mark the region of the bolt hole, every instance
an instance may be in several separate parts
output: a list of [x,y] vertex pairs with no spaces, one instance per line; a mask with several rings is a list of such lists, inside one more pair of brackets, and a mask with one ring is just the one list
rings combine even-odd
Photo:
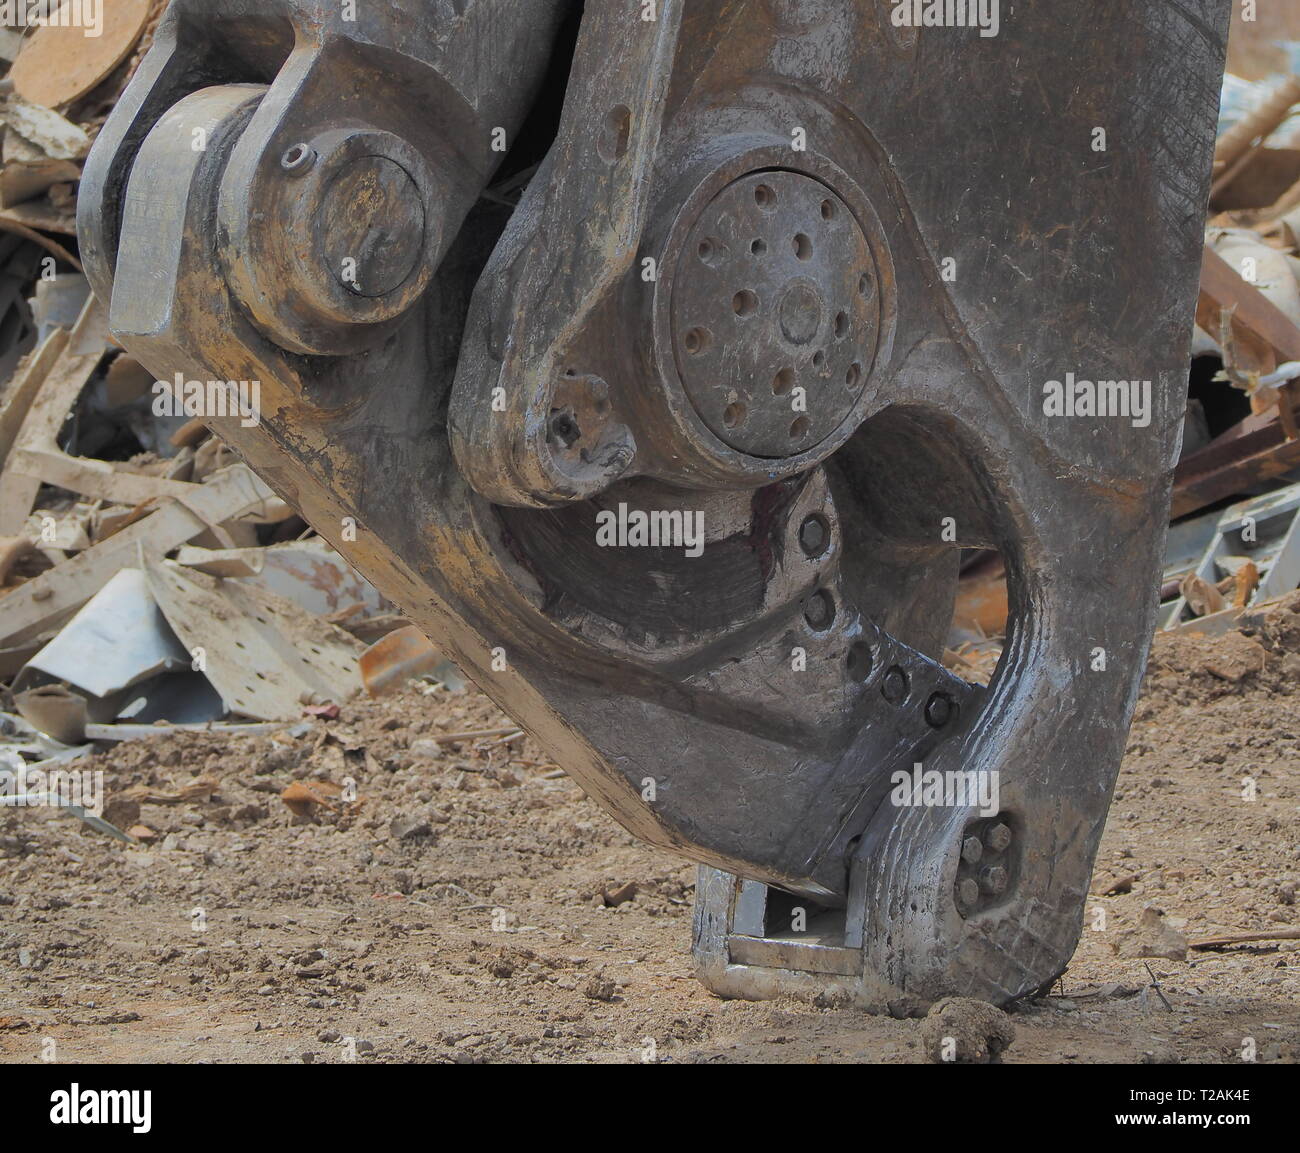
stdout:
[[810,596],[805,606],[805,619],[811,628],[817,631],[824,631],[830,628],[834,621],[836,609],[834,601],[830,593],[825,590],[820,590]]
[[621,159],[627,152],[630,137],[632,116],[629,107],[620,104],[614,107],[606,114],[597,150],[601,157],[608,163],[614,163]]
[[581,432],[576,420],[571,412],[565,411],[560,411],[552,414],[550,425],[551,437],[565,448],[571,448],[581,437]]
[[821,215],[824,221],[830,222],[836,218],[837,212],[836,205],[829,199],[823,201],[821,205]]
[[751,316],[758,308],[759,300],[756,294],[749,290],[742,290],[736,294],[733,300],[733,310],[738,317],[745,318]]
[[835,319],[834,329],[836,338],[842,340],[848,335],[850,322],[848,315],[844,312],[839,312]]
[[850,676],[858,681],[864,681],[868,679],[873,669],[874,661],[872,650],[870,646],[864,642],[857,642],[850,646],[847,657],[847,668]]
[[795,254],[798,259],[802,261],[807,261],[811,259],[812,255],[812,243],[809,237],[801,233],[795,236],[792,243]]
[[813,355],[812,364],[814,368],[820,372],[825,367],[826,361],[826,356],[824,352],[820,350]]
[[772,389],[775,396],[786,396],[793,387],[795,380],[795,374],[792,368],[786,367],[777,373],[773,381]]
[[863,298],[868,299],[873,295],[875,287],[874,279],[869,273],[865,273],[860,277],[858,288],[859,293]]
[[861,379],[861,366],[856,362],[850,365],[846,373],[845,383],[848,388],[853,389],[857,387]]
[[760,257],[766,254],[767,250],[767,244],[761,239],[754,239],[750,246],[750,251],[753,256]]
[[697,251],[700,260],[708,267],[715,267],[722,262],[725,256],[725,249],[721,242],[715,238],[709,237],[701,241]]
[[725,426],[730,429],[734,429],[745,421],[746,407],[741,402],[733,402],[726,407],[723,414],[723,421]]
[[766,185],[759,185],[754,190],[754,195],[755,201],[759,208],[765,211],[774,211],[776,204],[776,195],[773,189]]
[[688,331],[684,338],[684,348],[688,355],[695,356],[700,355],[707,350],[711,342],[711,336],[707,329],[698,326]]
[[809,428],[809,421],[807,417],[801,416],[793,421],[790,427],[790,437],[794,440],[801,440],[808,434]]
[[938,729],[945,727],[953,718],[957,709],[952,699],[944,693],[934,693],[928,700],[925,711],[925,717],[928,724],[932,727]]
[[290,148],[282,155],[281,162],[282,168],[288,172],[302,172],[310,167],[316,158],[316,153],[310,146],[304,143],[298,143]]

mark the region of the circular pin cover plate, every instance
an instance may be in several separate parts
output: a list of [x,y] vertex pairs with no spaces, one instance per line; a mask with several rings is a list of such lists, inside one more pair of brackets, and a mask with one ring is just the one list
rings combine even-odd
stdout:
[[754,457],[783,458],[806,452],[829,437],[853,411],[869,383],[880,326],[880,298],[875,264],[866,235],[845,201],[820,181],[794,171],[754,172],[729,184],[699,213],[680,254],[671,302],[675,361],[686,393],[702,421],[725,445]]

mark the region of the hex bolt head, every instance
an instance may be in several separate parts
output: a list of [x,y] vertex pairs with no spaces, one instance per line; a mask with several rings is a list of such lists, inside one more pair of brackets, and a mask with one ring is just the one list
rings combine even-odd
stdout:
[[830,539],[829,527],[824,517],[818,514],[813,514],[805,518],[800,527],[799,534],[800,545],[805,555],[811,558],[819,557],[827,551]]
[[964,840],[961,852],[962,859],[968,864],[973,865],[979,862],[983,853],[983,845],[978,837],[970,836]]
[[958,883],[956,893],[959,906],[966,909],[971,909],[978,903],[980,892],[980,887],[974,879],[968,877],[963,879]]
[[989,895],[999,895],[1005,891],[1008,881],[1008,875],[1006,869],[1001,866],[990,866],[981,871],[978,888]]
[[925,717],[928,724],[933,728],[939,729],[945,727],[952,719],[954,712],[954,704],[950,697],[942,693],[935,693],[928,700],[925,711]]
[[900,666],[894,666],[887,671],[882,681],[882,694],[890,704],[901,704],[906,698],[909,688],[909,681],[906,673]]
[[1010,845],[1012,841],[1012,833],[1009,827],[1003,823],[999,823],[987,831],[985,838],[988,847],[994,852],[1004,852]]

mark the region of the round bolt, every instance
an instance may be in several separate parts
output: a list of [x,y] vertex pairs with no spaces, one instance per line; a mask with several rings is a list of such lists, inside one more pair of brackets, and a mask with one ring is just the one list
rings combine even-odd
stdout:
[[343,289],[356,296],[375,299],[397,291],[415,269],[425,245],[427,223],[423,198],[407,170],[387,157],[370,155],[353,159],[341,165],[322,193],[313,226],[322,259]]
[[950,722],[954,713],[954,707],[952,699],[943,693],[935,693],[929,698],[925,710],[925,717],[928,724],[932,727],[937,729],[942,728]]
[[956,892],[959,906],[968,909],[973,908],[979,900],[980,890],[979,886],[973,878],[965,878],[958,883]]
[[908,694],[909,682],[906,672],[900,667],[894,666],[887,671],[882,681],[882,694],[889,703],[897,705],[903,702]]
[[266,160],[269,198],[254,196],[275,219],[275,228],[267,227],[262,212],[242,213],[228,220],[230,245],[244,254],[228,268],[235,295],[256,313],[268,336],[285,348],[309,355],[342,355],[361,351],[382,334],[378,326],[396,319],[413,305],[432,277],[441,248],[444,197],[419,149],[396,135],[353,122],[298,140],[286,135]]
[[1001,866],[990,866],[981,871],[979,882],[979,889],[990,895],[998,895],[1005,891],[1008,881],[1008,875],[1006,869]]
[[825,552],[829,544],[829,527],[825,518],[818,514],[812,514],[805,518],[800,527],[799,534],[800,545],[805,554],[810,558],[818,557]]
[[809,598],[805,606],[805,618],[810,627],[817,631],[823,631],[829,628],[834,619],[835,611],[834,603],[829,593],[823,590],[815,593]]
[[1006,824],[1000,823],[988,830],[986,834],[986,843],[993,852],[1003,852],[1010,846],[1012,839],[1012,832]]
[[980,861],[983,851],[983,845],[977,837],[971,836],[964,840],[961,853],[962,858],[967,864],[974,865]]
[[296,175],[304,174],[313,167],[318,157],[317,152],[306,143],[298,143],[285,151],[281,158],[281,166],[284,171]]

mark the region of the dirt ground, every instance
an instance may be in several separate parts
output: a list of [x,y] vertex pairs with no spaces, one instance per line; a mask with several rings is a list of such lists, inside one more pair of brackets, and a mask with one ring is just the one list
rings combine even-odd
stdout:
[[[49,810],[0,810],[0,1061],[197,1062],[642,1062],[920,1062],[920,1023],[795,1002],[722,1002],[693,981],[689,950],[693,867],[636,844],[527,741],[436,743],[436,734],[501,728],[509,723],[484,697],[431,688],[345,706],[339,719],[306,721],[298,733],[256,738],[177,734],[121,745],[93,758],[106,775],[110,819],[154,829],[152,844],[123,845]],[[1300,940],[1264,943],[1173,959],[1116,956],[1150,904],[1193,940],[1229,932],[1263,932],[1300,926],[1295,894],[1300,874],[1300,596],[1249,636],[1157,642],[1101,852],[1082,944],[1054,995],[1018,1008],[1008,1062],[1238,1062],[1251,1048],[1259,1062],[1295,1061],[1300,1054]],[[296,816],[279,796],[294,781],[319,784]],[[631,882],[637,895],[611,908],[601,896]],[[336,788],[349,777],[358,783],[355,803]]]

